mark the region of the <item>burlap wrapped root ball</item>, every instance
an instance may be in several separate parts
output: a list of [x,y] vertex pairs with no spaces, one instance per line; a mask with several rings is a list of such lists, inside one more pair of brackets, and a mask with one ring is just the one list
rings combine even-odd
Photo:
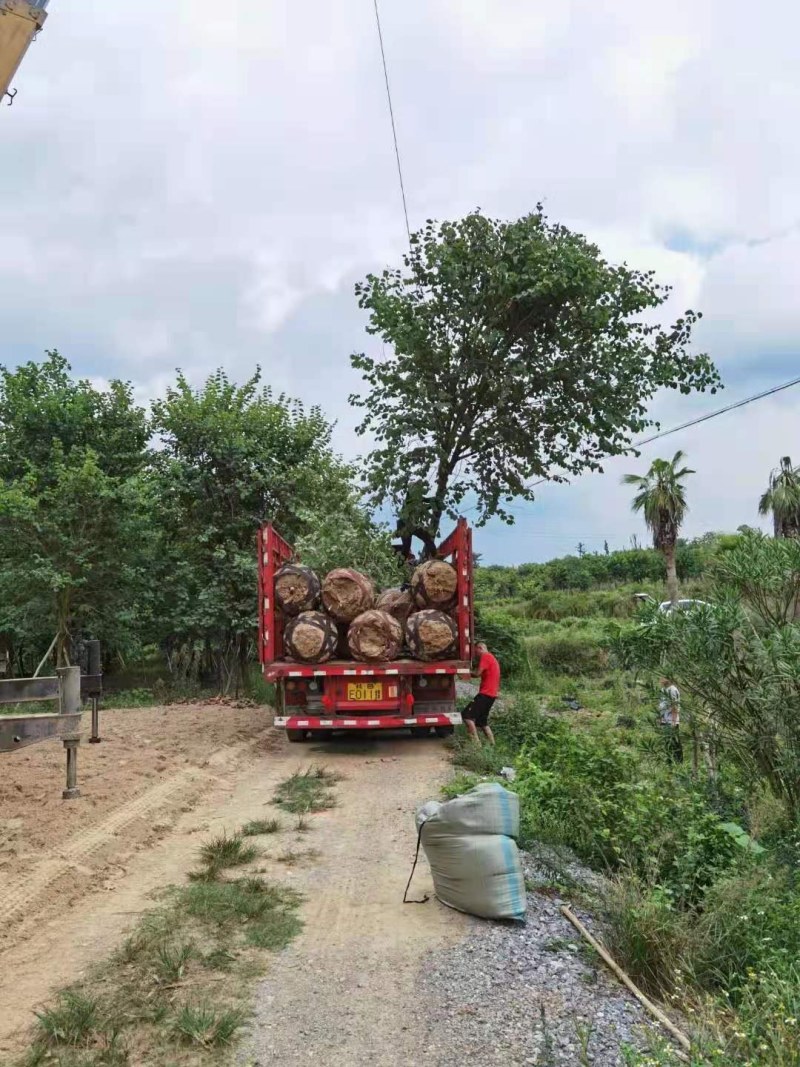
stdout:
[[400,652],[403,642],[403,629],[401,623],[386,611],[376,610],[369,610],[356,618],[350,625],[348,636],[349,649],[355,659],[373,662],[385,662],[395,659]]
[[350,623],[358,616],[374,607],[375,599],[375,591],[373,583],[364,575],[352,569],[341,568],[331,571],[322,582],[322,600],[325,610],[338,622]]
[[456,654],[458,633],[456,624],[452,618],[444,612],[433,609],[426,609],[410,615],[405,628],[406,643],[413,658],[429,661],[447,658]]
[[379,595],[375,605],[376,609],[389,613],[402,624],[406,622],[414,607],[411,592],[397,588],[387,590]]
[[284,650],[290,658],[308,663],[321,663],[332,659],[337,649],[338,633],[335,621],[321,612],[310,611],[303,612],[288,621],[284,633]]
[[457,600],[457,571],[451,564],[443,560],[431,560],[416,567],[411,582],[411,590],[415,605],[421,609],[429,608],[447,611],[453,607]]
[[309,568],[298,564],[285,564],[276,574],[274,582],[274,593],[277,606],[288,616],[295,616],[302,612],[315,609],[318,605],[321,592],[321,583],[315,572]]

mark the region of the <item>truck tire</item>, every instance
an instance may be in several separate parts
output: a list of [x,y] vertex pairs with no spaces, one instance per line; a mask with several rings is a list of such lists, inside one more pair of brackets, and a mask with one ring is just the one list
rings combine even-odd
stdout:
[[438,738],[446,738],[453,735],[455,728],[451,725],[446,726],[435,726],[435,733]]
[[417,738],[422,738],[430,736],[430,727],[411,727],[411,733],[412,737]]
[[301,729],[287,729],[286,734],[289,742],[296,743],[304,742],[306,738],[306,731]]

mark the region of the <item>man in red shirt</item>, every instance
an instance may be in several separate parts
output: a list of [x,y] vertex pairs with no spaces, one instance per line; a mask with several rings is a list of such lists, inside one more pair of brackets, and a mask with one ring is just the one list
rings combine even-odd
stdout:
[[481,679],[479,693],[462,713],[462,718],[471,737],[478,741],[478,729],[482,730],[491,746],[495,743],[493,733],[488,724],[490,712],[499,693],[501,672],[499,662],[489,651],[485,643],[479,641],[475,646],[479,657],[477,668],[472,674],[479,674]]

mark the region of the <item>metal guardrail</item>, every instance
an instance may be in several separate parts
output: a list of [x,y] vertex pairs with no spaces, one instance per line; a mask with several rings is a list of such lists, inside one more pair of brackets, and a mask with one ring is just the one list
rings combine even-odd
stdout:
[[0,680],[0,705],[18,703],[46,701],[59,698],[59,679],[55,677],[40,677],[38,678],[8,679]]
[[66,787],[63,793],[64,799],[75,799],[81,795],[77,786],[77,756],[80,739],[83,701],[92,701],[92,726],[90,743],[99,743],[99,701],[102,691],[100,641],[87,642],[89,674],[83,675],[79,666],[58,669],[53,677],[14,679],[0,679],[0,706],[52,701],[57,701],[59,710],[54,713],[34,713],[22,711],[18,714],[0,715],[0,754],[11,753],[35,743],[50,739],[61,739],[66,752]]

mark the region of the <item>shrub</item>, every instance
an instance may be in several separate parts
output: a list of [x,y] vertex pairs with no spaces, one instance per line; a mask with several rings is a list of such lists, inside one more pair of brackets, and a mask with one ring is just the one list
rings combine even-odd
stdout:
[[659,995],[671,992],[680,982],[679,976],[692,942],[691,914],[677,911],[672,905],[671,899],[658,889],[644,887],[639,881],[628,877],[617,880],[605,901],[604,915],[610,952],[637,984],[647,992]]
[[523,746],[516,761],[517,777],[514,787],[521,799],[523,839],[570,845],[582,859],[598,867],[627,869],[647,884],[659,884],[679,907],[694,906],[700,902],[707,887],[741,855],[742,846],[720,817],[709,808],[702,792],[664,768],[648,768],[644,776],[638,755],[621,747],[615,735],[575,732],[567,721],[542,715],[529,707],[502,718],[502,738],[522,738]]
[[[650,591],[639,587],[635,589],[613,590],[593,590],[580,592],[568,591],[540,591],[533,594],[525,602],[524,613],[527,618],[556,622],[560,622],[569,617],[580,618],[598,617],[615,618],[629,618],[637,612],[638,603],[633,596],[633,591]],[[655,593],[657,599],[660,594],[656,588],[651,594]]]
[[785,973],[790,963],[800,958],[800,891],[793,885],[788,872],[769,863],[755,861],[722,878],[707,891],[702,914],[698,918],[696,930],[696,947],[691,965],[695,980],[705,988],[722,988],[730,994],[734,1003],[740,999],[752,976],[762,972]]
[[496,609],[478,608],[475,612],[475,624],[476,638],[485,641],[491,651],[498,659],[503,675],[508,678],[519,676],[524,673],[527,667],[526,650],[519,632],[519,622],[507,613]]
[[644,612],[642,623],[625,635],[618,662],[668,673],[685,695],[693,697],[710,718],[701,724],[713,744],[719,743],[754,789],[766,784],[785,807],[789,822],[800,820],[800,628],[795,623],[796,606],[800,597],[800,544],[793,539],[767,538],[758,533],[743,534],[735,547],[719,556],[715,565],[715,581],[708,606],[672,616],[656,611]]
[[608,651],[603,638],[597,632],[558,627],[550,636],[536,636],[528,639],[526,643],[532,663],[547,671],[577,675],[603,673],[608,667]]

